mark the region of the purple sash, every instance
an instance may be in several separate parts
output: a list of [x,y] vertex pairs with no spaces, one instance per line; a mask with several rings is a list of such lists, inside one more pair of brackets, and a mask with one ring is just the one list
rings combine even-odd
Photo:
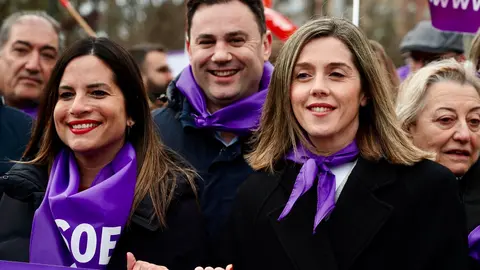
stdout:
[[[27,263],[8,261],[0,261],[0,269],[3,270],[67,270],[72,269],[71,267],[57,266],[39,264]],[[81,268],[87,270],[89,270],[85,268]]]
[[310,190],[317,179],[317,208],[314,222],[313,231],[315,233],[316,228],[324,218],[332,212],[335,206],[335,198],[336,182],[335,175],[331,172],[330,167],[338,166],[355,160],[360,153],[355,141],[336,153],[328,157],[318,156],[309,151],[301,145],[297,148],[296,153],[292,150],[286,157],[287,159],[303,165],[296,179],[292,192],[288,201],[278,220],[281,220],[289,214],[297,200],[309,190]]
[[222,131],[231,132],[238,135],[243,135],[250,134],[252,130],[257,127],[260,119],[263,104],[264,104],[273,68],[270,62],[265,62],[263,74],[260,84],[260,88],[258,92],[252,95],[227,106],[211,114],[207,110],[205,98],[203,91],[198,85],[195,80],[190,66],[186,67],[182,72],[176,84],[177,88],[186,98],[195,111],[194,118],[196,128],[210,128],[216,131]]
[[34,263],[100,269],[107,265],[118,240],[128,219],[133,201],[136,179],[137,168],[135,151],[131,143],[126,143],[112,161],[100,171],[93,182],[91,187],[86,190],[79,192],[80,176],[74,155],[70,150],[64,149],[57,155],[51,170],[48,184],[44,200],[35,213],[32,228],[30,244],[30,262]]

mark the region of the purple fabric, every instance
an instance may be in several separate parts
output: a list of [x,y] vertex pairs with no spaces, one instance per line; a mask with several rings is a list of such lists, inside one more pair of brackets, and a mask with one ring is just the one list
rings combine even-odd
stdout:
[[439,30],[475,34],[480,26],[480,0],[431,0],[429,1],[432,25]]
[[335,205],[335,190],[336,188],[335,175],[331,172],[330,167],[338,166],[355,160],[359,154],[359,150],[355,142],[353,142],[338,152],[328,157],[318,156],[312,153],[300,144],[296,151],[291,151],[286,157],[287,159],[303,165],[296,179],[292,192],[288,201],[278,220],[281,220],[287,216],[292,209],[296,201],[312,187],[316,179],[318,179],[317,186],[317,208],[314,223],[313,231],[315,234],[315,229],[325,217],[331,213]]
[[397,69],[397,73],[401,81],[404,81],[408,76],[410,72],[410,69],[408,65],[407,65],[400,67]]
[[[0,261],[0,269],[5,270],[66,270],[70,269],[71,270],[73,268],[61,266],[57,266],[38,264],[27,263],[17,262],[4,261]],[[85,268],[80,268],[83,269],[87,269]]]
[[260,119],[263,104],[264,104],[273,68],[270,62],[265,62],[264,69],[258,92],[252,95],[227,106],[211,114],[208,112],[205,97],[203,91],[196,82],[194,78],[191,66],[186,67],[182,72],[176,84],[181,93],[186,97],[189,103],[196,112],[193,116],[196,128],[209,128],[218,131],[232,132],[238,135],[243,135],[250,134],[252,130],[257,127]]
[[468,238],[469,249],[470,249],[469,255],[473,258],[480,261],[480,226],[477,226],[476,228],[469,233]]
[[137,168],[135,151],[131,143],[126,143],[113,160],[100,171],[89,189],[79,192],[80,176],[74,155],[69,149],[63,149],[56,157],[52,167],[44,200],[35,213],[32,228],[30,244],[30,262],[32,263],[102,269],[108,264],[110,257],[130,214],[135,189]]
[[37,117],[38,108],[36,107],[32,107],[34,108],[24,108],[20,110],[27,114],[31,116],[34,119],[38,118]]

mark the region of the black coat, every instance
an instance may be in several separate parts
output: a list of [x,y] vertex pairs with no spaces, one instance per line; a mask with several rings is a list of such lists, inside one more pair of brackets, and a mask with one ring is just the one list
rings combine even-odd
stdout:
[[[0,96],[0,177],[4,174],[11,168],[13,164],[10,160],[20,160],[21,157],[29,140],[32,126],[32,120],[30,116],[14,108],[12,108],[4,105]],[[0,190],[0,198],[1,196],[1,188]]]
[[[204,258],[204,247],[206,235],[206,231],[196,198],[193,191],[183,182],[178,185],[175,198],[170,206],[167,216],[167,229],[162,229],[157,222],[149,222],[153,211],[152,203],[148,197],[144,199],[136,210],[129,225],[122,234],[115,248],[107,269],[126,269],[126,252],[132,252],[137,259],[168,267],[171,270],[192,270],[197,266],[202,265]],[[28,262],[30,234],[34,212],[39,207],[44,195],[48,180],[47,169],[30,165],[16,164],[6,175],[4,179],[0,179],[0,185],[5,186],[5,195],[0,204],[0,260],[22,261]]]
[[248,136],[242,137],[227,147],[215,137],[215,132],[207,129],[199,129],[195,127],[192,115],[194,111],[188,101],[176,87],[176,80],[170,83],[167,92],[169,97],[168,108],[158,110],[153,113],[154,119],[163,143],[180,155],[194,167],[199,174],[201,179],[198,183],[202,212],[205,218],[210,239],[214,239],[224,226],[229,215],[237,189],[253,171],[244,158],[244,154],[248,151],[248,146],[244,143],[249,140]]
[[[464,204],[466,212],[467,222],[467,228],[469,233],[478,226],[480,226],[480,161],[479,159],[468,171],[459,181],[460,189],[460,193],[461,199]],[[480,270],[480,262],[471,259],[471,263],[472,265],[471,269]]]
[[453,174],[444,167],[429,161],[423,161],[411,167],[390,164],[385,161],[373,162],[360,158],[349,177],[330,217],[319,224],[315,235],[312,234],[314,217],[316,208],[316,188],[313,188],[298,200],[289,215],[282,221],[277,220],[289,198],[295,180],[301,166],[290,162],[278,166],[279,173],[273,175],[263,172],[254,173],[239,190],[229,225],[230,230],[225,237],[218,251],[219,265],[233,264],[235,270],[273,269],[278,270],[309,270],[313,269],[332,270],[401,270],[457,270],[468,269],[468,257],[467,236],[464,210],[458,197],[458,188]]

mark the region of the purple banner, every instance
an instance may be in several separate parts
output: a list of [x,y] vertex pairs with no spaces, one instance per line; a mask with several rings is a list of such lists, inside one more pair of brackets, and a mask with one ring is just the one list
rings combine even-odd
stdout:
[[432,25],[439,30],[473,34],[476,33],[480,26],[480,0],[429,0]]
[[[0,269],[3,270],[68,270],[66,269],[72,270],[72,268],[68,267],[58,266],[46,265],[38,264],[24,263],[18,262],[4,261],[0,261]],[[75,268],[78,269],[86,269],[84,268]]]

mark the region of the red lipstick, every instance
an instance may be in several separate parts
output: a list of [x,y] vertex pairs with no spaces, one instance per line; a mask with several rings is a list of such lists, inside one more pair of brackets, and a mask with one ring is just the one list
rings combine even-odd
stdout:
[[79,120],[75,121],[67,122],[71,132],[77,135],[85,134],[93,130],[99,126],[100,122],[92,120]]

